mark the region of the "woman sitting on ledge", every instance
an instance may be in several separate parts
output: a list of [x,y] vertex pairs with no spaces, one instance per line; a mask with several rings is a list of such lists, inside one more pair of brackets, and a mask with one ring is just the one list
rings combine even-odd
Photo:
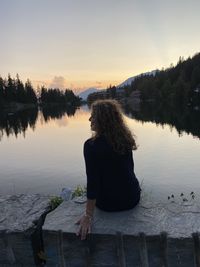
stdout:
[[87,178],[87,197],[86,212],[77,223],[80,225],[77,235],[80,235],[82,240],[86,238],[87,233],[90,233],[92,220],[95,207],[108,212],[118,211],[122,211],[134,208],[138,203],[140,199],[140,192],[141,190],[137,179],[134,173],[134,166],[132,154],[132,150],[138,149],[133,136],[124,121],[121,109],[118,102],[114,100],[97,100],[92,105],[92,110],[90,119],[91,125],[91,129],[94,133],[92,137],[85,142],[84,147],[84,154]]

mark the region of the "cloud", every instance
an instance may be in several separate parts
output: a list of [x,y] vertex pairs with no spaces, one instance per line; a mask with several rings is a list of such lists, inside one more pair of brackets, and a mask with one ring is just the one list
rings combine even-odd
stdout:
[[39,87],[43,86],[47,87],[48,86],[48,82],[41,80],[33,80],[32,83],[35,88],[37,88],[39,85]]
[[49,85],[49,88],[54,88],[65,89],[66,87],[66,79],[62,76],[54,76],[54,78],[52,80]]
[[96,81],[96,85],[100,87],[102,86],[102,82],[98,81]]

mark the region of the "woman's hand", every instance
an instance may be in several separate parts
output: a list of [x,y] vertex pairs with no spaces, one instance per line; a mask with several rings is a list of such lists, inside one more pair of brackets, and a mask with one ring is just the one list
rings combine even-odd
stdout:
[[86,235],[91,232],[92,217],[86,214],[84,215],[75,223],[79,225],[79,228],[76,234],[81,237],[81,240],[85,240],[86,239]]

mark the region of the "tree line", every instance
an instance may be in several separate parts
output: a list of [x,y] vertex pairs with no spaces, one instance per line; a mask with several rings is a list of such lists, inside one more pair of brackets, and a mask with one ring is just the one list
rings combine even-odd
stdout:
[[27,80],[24,85],[24,83],[20,80],[19,75],[16,76],[16,78],[11,78],[10,74],[9,74],[7,79],[2,79],[4,78],[0,77],[0,104],[6,104],[11,102],[26,103],[30,104],[30,103],[34,104],[37,103],[37,97],[35,92],[30,81],[31,80]]
[[158,71],[153,75],[142,75],[138,77],[129,85],[119,88],[112,86],[106,89],[104,93],[94,93],[89,96],[88,100],[91,104],[95,99],[104,98],[124,98],[131,97],[134,91],[140,92],[140,98],[143,103],[148,102],[152,102],[157,105],[158,104],[164,105],[170,107],[177,107],[182,108],[188,106],[200,108],[200,52],[191,58],[184,60],[184,58],[180,57],[175,67],[171,64],[169,68]]
[[57,103],[65,105],[66,104],[73,106],[77,106],[80,105],[80,99],[79,97],[74,95],[73,91],[68,89],[65,89],[65,91],[61,91],[60,89],[48,89],[44,87],[42,87],[39,99],[40,103],[47,104]]
[[52,88],[48,89],[44,87],[40,88],[37,92],[33,87],[29,79],[24,83],[20,80],[19,75],[16,75],[16,78],[12,78],[9,73],[8,78],[3,79],[0,75],[0,106],[4,106],[10,103],[34,104],[36,105],[39,104],[41,105],[46,104],[59,103],[57,104],[80,105],[80,98],[74,95],[73,90],[66,89],[63,91],[57,88]]

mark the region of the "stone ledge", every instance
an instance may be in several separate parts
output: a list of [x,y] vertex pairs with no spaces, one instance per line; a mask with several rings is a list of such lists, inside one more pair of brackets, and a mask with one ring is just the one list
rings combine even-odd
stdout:
[[50,210],[49,201],[49,197],[37,194],[29,195],[20,194],[21,195],[0,196],[0,266],[24,266],[28,267],[35,266],[36,262],[40,263],[40,259],[37,256],[38,253],[44,250],[41,238],[41,231],[44,220],[46,213]]
[[106,212],[96,209],[92,231],[86,240],[82,241],[76,236],[77,226],[74,224],[84,212],[85,208],[85,204],[77,204],[72,201],[64,202],[55,210],[47,215],[43,228],[43,236],[45,251],[47,258],[47,267],[62,266],[82,267],[86,266],[97,267],[119,266],[123,267],[142,266],[146,267],[150,266],[155,267],[159,266],[168,267],[187,267],[200,266],[200,244],[198,232],[200,228],[200,212],[199,205],[194,202],[183,203],[179,204],[175,203],[155,203],[143,200],[132,210],[121,212]]
[[37,222],[41,216],[49,210],[49,196],[42,196],[38,194],[17,194],[19,195],[14,195],[0,196],[0,232],[8,233],[25,232],[32,232],[37,226]]
[[[178,204],[174,203],[154,203],[142,200],[137,207],[129,211],[117,212],[106,212],[96,209],[95,212],[92,233],[97,234],[114,234],[119,231],[125,235],[132,235],[136,236],[142,232],[150,236],[159,235],[163,232],[167,232],[169,237],[176,238],[184,238],[191,237],[192,233],[200,231],[200,208],[199,204],[194,202]],[[78,204],[71,201],[64,201],[59,207],[47,215],[43,228],[44,231],[57,231],[61,230],[64,233],[76,233],[77,229],[76,222],[84,212],[85,208],[85,204]]]
[[[157,203],[147,200],[143,197],[139,205],[132,210],[121,212],[106,212],[96,209],[94,219],[92,232],[85,241],[81,241],[76,235],[77,227],[75,223],[85,211],[85,204],[77,204],[72,201],[65,201],[55,210],[47,214],[49,210],[49,197],[37,195],[17,195],[13,196],[0,197],[0,266],[24,266],[29,267],[41,264],[45,262],[44,247],[46,253],[47,267],[64,266],[80,267],[89,266],[97,267],[120,266],[161,266],[176,267],[180,266],[185,267],[200,266],[200,243],[199,239],[200,219],[200,205],[194,201],[183,202],[179,203]],[[40,254],[40,260],[35,256]]]

